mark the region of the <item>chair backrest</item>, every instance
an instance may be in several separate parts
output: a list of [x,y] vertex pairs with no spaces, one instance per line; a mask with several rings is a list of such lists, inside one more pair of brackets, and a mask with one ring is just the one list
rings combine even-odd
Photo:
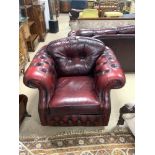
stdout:
[[98,57],[102,54],[105,49],[105,47],[104,43],[98,40],[93,38],[83,37],[75,36],[77,37],[69,37],[50,42],[47,47],[46,50],[47,53],[52,57],[55,62],[55,65],[58,76],[75,76],[88,75],[92,73],[94,66],[95,68],[95,63]]
[[92,37],[96,35],[109,34],[116,34],[117,32],[118,31],[114,28],[109,28],[107,29],[91,29],[93,30],[89,29],[81,29],[76,31],[76,36],[81,36]]
[[121,26],[116,28],[111,28],[95,29],[81,29],[74,31],[70,31],[68,34],[68,36],[78,36],[93,37],[99,35],[114,34],[135,34],[135,25],[129,25],[125,26]]
[[120,63],[122,67],[125,72],[134,72],[135,70],[135,34],[114,34],[112,35],[101,35],[95,36],[95,38],[101,40],[105,45],[109,47],[114,51],[116,56]]

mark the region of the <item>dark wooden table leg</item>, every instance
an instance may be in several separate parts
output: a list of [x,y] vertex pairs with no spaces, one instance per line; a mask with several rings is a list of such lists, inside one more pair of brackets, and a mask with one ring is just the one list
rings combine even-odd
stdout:
[[19,126],[20,126],[25,117],[31,117],[31,115],[29,115],[26,109],[28,98],[26,95],[20,94],[19,97]]
[[125,104],[122,108],[121,106],[119,113],[120,111],[119,119],[117,123],[117,125],[123,125],[124,123],[124,119],[122,117],[123,114],[130,113],[135,113],[135,105]]

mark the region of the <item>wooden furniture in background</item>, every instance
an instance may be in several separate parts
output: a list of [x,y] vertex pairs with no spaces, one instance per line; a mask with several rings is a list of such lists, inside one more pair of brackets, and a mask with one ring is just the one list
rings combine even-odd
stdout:
[[71,7],[70,1],[68,0],[60,0],[60,12],[63,13],[68,13],[70,11]]
[[44,14],[44,5],[46,5],[42,2],[38,2],[38,0],[21,0],[20,5],[20,9],[22,9],[24,13],[25,11],[25,16],[28,17],[28,24],[30,32],[30,34],[31,34],[27,40],[28,50],[31,51],[35,51],[36,46],[37,46],[39,41],[44,41],[44,39],[46,34],[46,30]]
[[119,5],[119,1],[117,0],[108,0],[104,1],[100,1],[97,3],[96,4],[95,8],[97,8],[99,12],[99,17],[104,17],[104,12],[121,11],[120,10]]
[[33,5],[32,6],[33,1],[31,0],[21,0],[21,4],[20,8],[23,9],[24,13],[25,11],[25,16],[28,17],[28,23],[30,34],[29,39],[28,37],[27,42],[28,50],[31,51],[35,51],[35,47],[37,46],[39,37],[37,33],[37,29],[36,31],[37,26],[34,20]]
[[30,34],[28,27],[28,23],[26,18],[26,20],[20,24],[19,31],[19,69],[20,73],[24,73],[25,69],[25,66],[28,61],[30,61],[29,54],[28,55],[28,50],[27,46],[26,39],[29,38]]
[[88,0],[88,8],[93,9],[95,4],[95,0]]
[[22,94],[20,94],[19,97],[19,126],[20,126],[25,117],[31,117],[31,115],[29,115],[26,109],[28,98],[26,95]]
[[46,32],[45,17],[44,18],[45,3],[43,2],[36,2],[34,3],[33,4],[33,12],[34,16],[33,20],[34,20],[37,26],[36,27],[37,34],[39,35],[39,39],[40,41],[44,41],[45,39]]

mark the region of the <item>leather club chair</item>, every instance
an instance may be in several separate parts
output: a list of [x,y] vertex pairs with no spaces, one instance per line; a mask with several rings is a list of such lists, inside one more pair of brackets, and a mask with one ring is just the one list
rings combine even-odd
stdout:
[[125,72],[135,72],[135,26],[133,25],[129,25],[127,26],[123,26],[115,28],[97,29],[82,29],[75,31],[73,31],[69,32],[68,36],[79,36],[92,37],[101,40],[105,45],[109,47],[114,51],[116,56],[120,63],[122,67]]
[[120,88],[125,84],[125,76],[112,50],[104,45],[101,41],[93,38],[85,37],[68,37],[51,42],[42,48],[34,57],[24,76],[24,81],[25,85],[31,88],[38,88],[39,92],[39,101],[38,108],[40,119],[42,125],[55,126],[100,126],[98,125],[107,126],[108,124],[111,110],[110,97],[110,90]]

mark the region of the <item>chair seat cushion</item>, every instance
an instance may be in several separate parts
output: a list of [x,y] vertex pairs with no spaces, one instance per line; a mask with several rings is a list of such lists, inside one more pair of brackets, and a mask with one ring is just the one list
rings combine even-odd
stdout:
[[59,78],[57,82],[55,91],[53,96],[49,104],[50,113],[53,114],[62,115],[67,114],[71,115],[74,114],[99,114],[100,112],[100,105],[99,98],[96,91],[94,81],[92,77],[84,76],[74,76],[72,77],[63,77]]

